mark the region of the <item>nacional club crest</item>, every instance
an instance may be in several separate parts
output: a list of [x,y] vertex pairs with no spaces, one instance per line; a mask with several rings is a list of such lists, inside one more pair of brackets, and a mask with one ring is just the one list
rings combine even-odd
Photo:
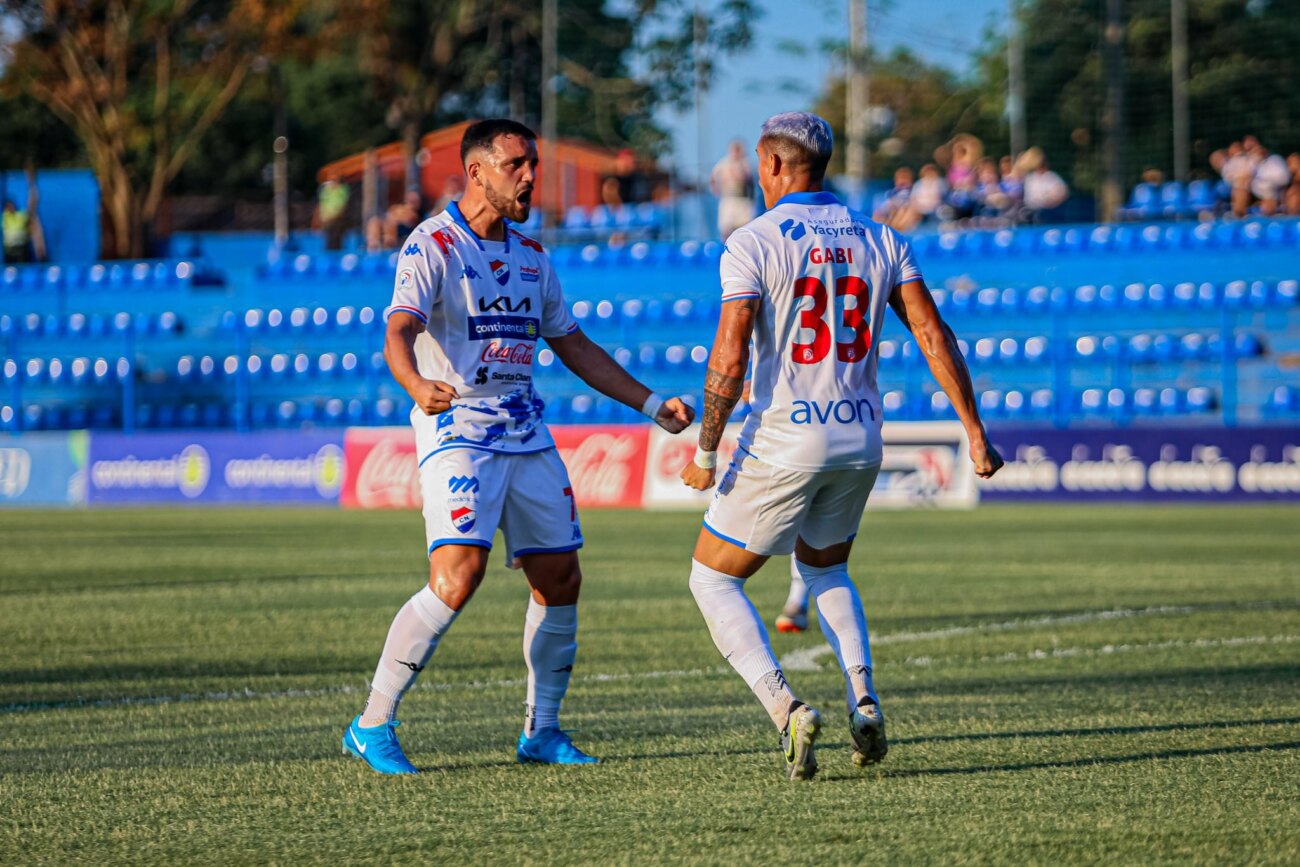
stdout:
[[451,510],[450,515],[453,525],[460,533],[467,533],[471,531],[475,524],[476,513],[474,509],[466,506]]
[[493,275],[496,280],[500,285],[505,286],[509,280],[509,266],[506,262],[499,260],[491,260],[489,264]]

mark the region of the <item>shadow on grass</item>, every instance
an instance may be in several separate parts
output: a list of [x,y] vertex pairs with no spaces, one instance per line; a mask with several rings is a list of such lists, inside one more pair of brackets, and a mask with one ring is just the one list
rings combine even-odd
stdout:
[[893,744],[911,744],[1031,738],[1062,737],[1079,737],[1184,731],[1228,729],[1257,726],[1300,724],[1300,717],[1273,718],[1193,723],[1171,723],[1150,725],[1016,731],[990,732],[948,735],[940,735],[893,739]]

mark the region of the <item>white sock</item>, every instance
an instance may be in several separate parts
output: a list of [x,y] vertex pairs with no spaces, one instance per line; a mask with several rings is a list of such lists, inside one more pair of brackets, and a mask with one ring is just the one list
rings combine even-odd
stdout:
[[807,586],[799,572],[797,560],[792,555],[790,563],[790,586],[785,608],[796,606],[801,610],[807,611],[809,598]]
[[393,620],[372,682],[370,695],[361,717],[361,725],[367,727],[382,725],[395,719],[400,701],[434,653],[441,637],[450,627],[460,612],[451,610],[427,585],[405,603]]
[[531,737],[538,730],[558,727],[558,716],[561,703],[567,691],[576,655],[577,605],[545,606],[530,598],[526,619],[523,641],[523,650],[528,670],[525,734]]
[[743,580],[717,571],[693,560],[689,586],[706,621],[715,645],[755,694],[779,729],[785,728],[791,706],[796,702],[771,648],[767,633],[757,612],[743,590]]
[[847,703],[850,714],[862,698],[867,697],[877,701],[872,680],[868,628],[860,597],[847,572],[847,563],[823,568],[812,567],[796,561],[797,567],[817,606],[819,623],[823,633],[836,655],[845,674]]

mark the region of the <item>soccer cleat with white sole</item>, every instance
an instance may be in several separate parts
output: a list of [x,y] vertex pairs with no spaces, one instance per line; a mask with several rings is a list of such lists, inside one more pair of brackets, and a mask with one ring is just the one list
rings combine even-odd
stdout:
[[382,774],[396,775],[409,774],[418,774],[418,770],[405,756],[393,730],[401,723],[396,721],[372,727],[360,726],[359,714],[345,730],[342,737],[343,752],[365,762],[374,770]]
[[877,703],[866,697],[861,704],[850,714],[850,732],[854,747],[852,759],[855,766],[860,767],[878,763],[884,759],[888,750],[883,714]]
[[775,627],[779,633],[799,633],[805,631],[808,627],[808,607],[789,602],[775,620]]
[[592,764],[600,762],[597,758],[586,754],[574,745],[567,732],[557,728],[538,729],[530,738],[521,732],[518,742],[516,758],[521,763],[564,764]]
[[785,729],[781,734],[780,741],[786,764],[788,780],[811,780],[817,771],[814,743],[820,732],[821,721],[819,712],[806,705],[801,705],[792,713]]

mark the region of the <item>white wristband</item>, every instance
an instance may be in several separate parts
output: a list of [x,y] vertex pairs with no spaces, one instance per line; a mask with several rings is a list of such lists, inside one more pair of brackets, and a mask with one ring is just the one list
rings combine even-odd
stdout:
[[716,468],[717,462],[717,450],[706,451],[697,446],[693,461],[696,466],[705,469],[712,469]]
[[651,421],[657,420],[658,415],[664,403],[664,399],[652,391],[645,401],[641,409],[642,414],[646,415]]

